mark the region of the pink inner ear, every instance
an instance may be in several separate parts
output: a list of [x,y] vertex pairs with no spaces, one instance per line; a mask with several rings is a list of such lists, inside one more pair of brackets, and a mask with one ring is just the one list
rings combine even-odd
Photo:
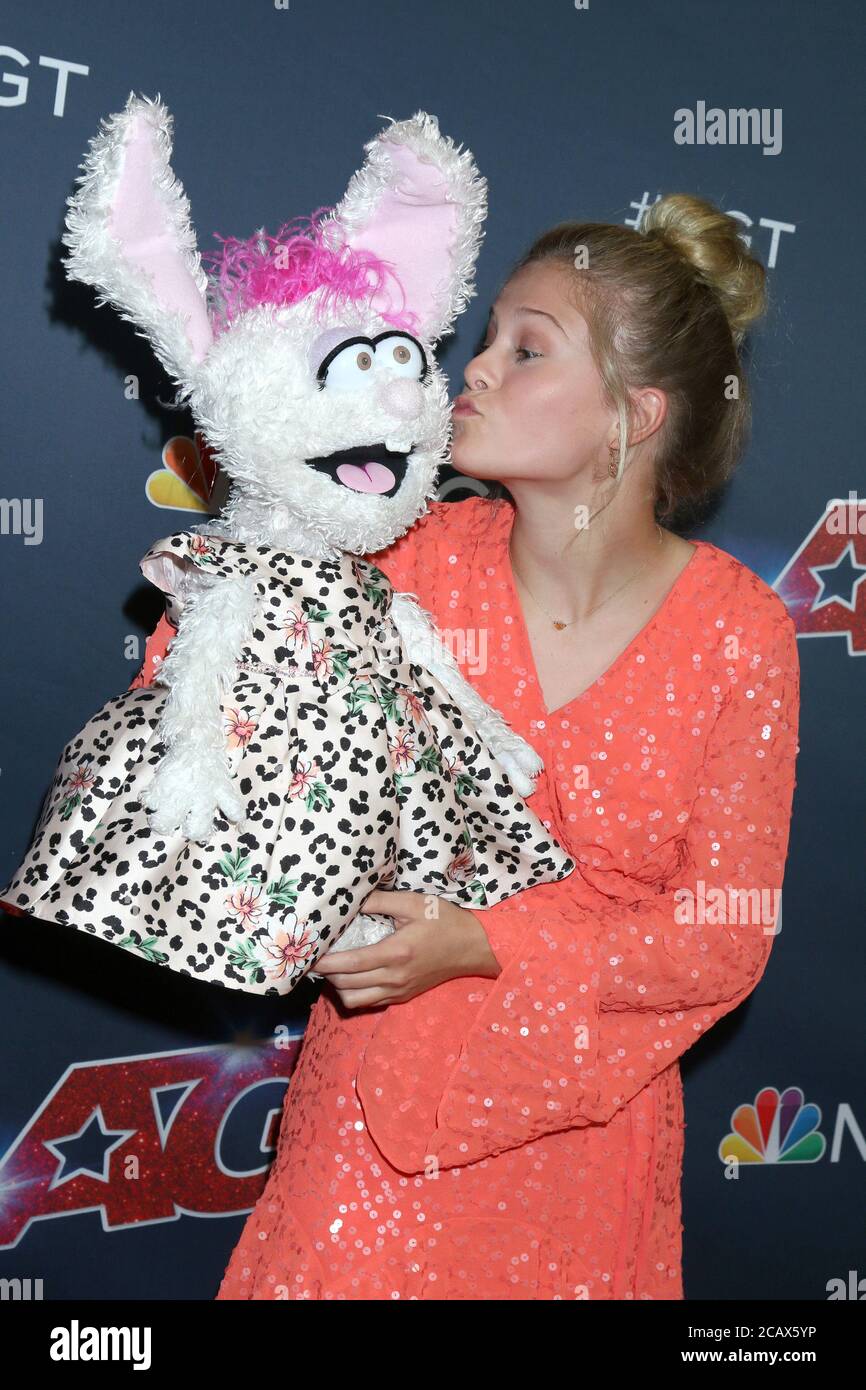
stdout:
[[124,149],[124,162],[109,220],[109,231],[119,242],[128,261],[143,269],[151,279],[154,294],[161,309],[168,312],[182,312],[188,319],[186,331],[195,360],[200,361],[212,344],[212,331],[203,298],[183,258],[172,223],[173,211],[161,200],[154,183],[158,156],[155,137],[147,123],[140,119],[134,122]]
[[[445,199],[447,184],[435,164],[422,163],[408,147],[396,144],[389,147],[389,153],[399,176],[395,186],[384,191],[375,211],[365,226],[349,235],[348,242],[355,249],[369,250],[392,265],[406,296],[406,307],[416,314],[422,325],[434,323],[442,314],[441,284],[452,274],[453,266],[450,254],[458,220],[457,208]],[[384,315],[399,313],[403,307],[386,289],[374,295],[371,302],[376,312]]]

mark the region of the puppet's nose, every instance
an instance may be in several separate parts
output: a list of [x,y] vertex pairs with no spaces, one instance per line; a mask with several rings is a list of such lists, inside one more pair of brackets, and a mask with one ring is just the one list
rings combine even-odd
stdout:
[[423,389],[417,380],[396,378],[386,382],[379,387],[379,404],[396,419],[405,420],[413,418],[420,413],[423,399]]

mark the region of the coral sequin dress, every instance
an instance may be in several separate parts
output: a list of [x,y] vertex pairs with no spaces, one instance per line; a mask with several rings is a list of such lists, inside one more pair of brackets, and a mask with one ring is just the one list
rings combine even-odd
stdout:
[[[398,590],[413,592],[446,633],[468,679],[542,753],[546,766],[528,803],[578,863],[572,875],[478,912],[502,968],[498,978],[460,977],[387,1009],[345,1010],[327,984],[313,1006],[284,1106],[276,1156],[219,1286],[218,1299],[681,1299],[681,1172],[684,1124],[679,1057],[753,990],[768,962],[787,852],[798,743],[799,667],[794,624],[779,596],[743,563],[702,540],[654,615],[603,675],[568,705],[546,712],[509,563],[512,504],[475,498],[457,503],[434,502],[417,527],[374,559]],[[172,630],[164,620],[150,641],[140,681],[147,682]]]

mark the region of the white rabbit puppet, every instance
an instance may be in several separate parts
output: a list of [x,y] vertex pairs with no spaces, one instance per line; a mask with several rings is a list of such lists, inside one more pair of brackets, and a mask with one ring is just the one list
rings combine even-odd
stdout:
[[486,209],[486,187],[469,152],[455,148],[425,111],[388,126],[371,142],[340,203],[300,231],[225,240],[208,275],[196,246],[187,199],[170,166],[172,117],[162,102],[130,95],[125,110],[107,119],[91,144],[67,220],[67,276],[93,286],[149,339],[231,482],[228,499],[218,518],[155,543],[140,564],[179,615],[179,629],[154,684],[112,697],[64,750],[26,858],[1,896],[13,910],[82,929],[188,975],[258,994],[288,994],[325,951],[372,943],[394,928],[390,919],[358,912],[377,885],[434,893],[480,912],[527,887],[565,878],[576,866],[524,803],[543,764],[537,754],[471,687],[415,596],[397,593],[367,556],[393,543],[425,513],[449,439],[448,384],[432,353],[469,300]]

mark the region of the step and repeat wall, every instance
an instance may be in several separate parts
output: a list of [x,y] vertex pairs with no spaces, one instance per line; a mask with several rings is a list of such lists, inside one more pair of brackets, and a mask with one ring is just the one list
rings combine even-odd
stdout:
[[[862,38],[855,0],[822,8],[786,3],[585,3],[349,3],[58,3],[7,9],[0,24],[0,145],[3,155],[3,381],[0,546],[3,723],[0,729],[0,878],[5,885],[27,848],[62,746],[108,698],[130,685],[165,601],[137,567],[152,542],[218,512],[226,482],[145,339],[61,267],[65,204],[100,118],[123,109],[130,92],[163,99],[175,117],[173,167],[189,196],[200,250],[336,203],[384,118],[434,112],[443,132],[471,150],[489,186],[489,211],[473,299],[439,356],[456,396],[503,275],[541,229],[570,217],[634,224],[661,194],[684,191],[708,198],[741,221],[743,237],[768,269],[769,312],[749,344],[754,430],[738,476],[698,526],[688,530],[737,556],[780,593],[796,622],[801,669],[801,747],[779,932],[764,979],[753,996],[686,1054],[683,1064],[687,1122],[683,1196],[685,1297],[690,1299],[864,1298],[863,1200],[866,1112],[862,1091],[866,629],[866,509],[861,436],[863,351],[857,291],[862,285]],[[211,1299],[274,1153],[278,1121],[318,982],[278,1002],[188,980],[58,925],[1,914],[0,993],[3,1092],[0,1116],[0,1279],[31,1279],[43,1298]],[[456,500],[484,487],[443,468],[438,496]],[[136,1159],[147,1154],[149,1181],[136,1181]]]

